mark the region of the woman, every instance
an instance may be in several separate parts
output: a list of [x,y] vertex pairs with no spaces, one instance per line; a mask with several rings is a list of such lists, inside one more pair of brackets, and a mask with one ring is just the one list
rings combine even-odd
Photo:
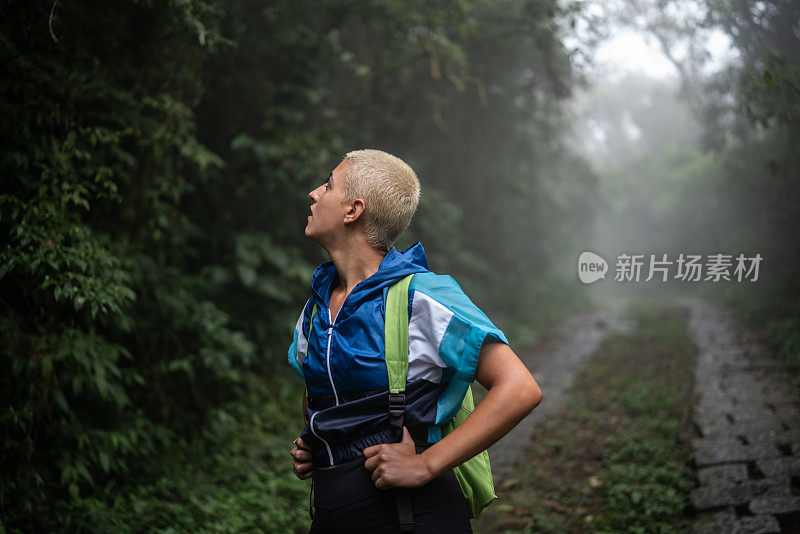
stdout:
[[[305,379],[308,393],[306,409],[307,425],[291,451],[293,471],[301,480],[313,476],[314,512],[311,532],[398,532],[405,514],[399,495],[407,495],[415,532],[471,532],[466,502],[451,470],[499,440],[541,401],[541,391],[528,370],[510,348],[504,334],[466,297],[452,277],[431,273],[420,242],[400,253],[391,245],[407,227],[417,207],[420,191],[417,175],[402,160],[379,150],[361,150],[348,153],[324,184],[309,193],[312,205],[304,235],[323,246],[332,259],[316,269],[311,282],[312,295],[299,318],[289,353],[289,363]],[[388,419],[387,394],[388,385],[383,336],[386,291],[392,284],[413,273],[409,293],[409,357],[403,437],[399,443],[394,441]],[[466,421],[442,438],[441,426],[453,417],[473,377],[489,391]]]

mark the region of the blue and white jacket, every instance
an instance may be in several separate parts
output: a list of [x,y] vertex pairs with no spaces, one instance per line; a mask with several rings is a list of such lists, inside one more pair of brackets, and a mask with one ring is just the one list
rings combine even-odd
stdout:
[[[377,272],[354,287],[335,318],[330,316],[329,304],[332,289],[339,284],[338,274],[332,261],[325,262],[316,269],[311,281],[311,296],[298,319],[288,356],[289,364],[305,379],[308,395],[306,412],[309,422],[300,437],[312,446],[314,464],[318,467],[336,465],[362,456],[365,447],[394,441],[389,424],[388,378],[384,357],[384,329],[385,303],[388,287],[406,275],[414,273],[409,289],[409,365],[407,377],[405,424],[416,438],[421,436],[431,443],[441,439],[441,426],[455,415],[474,376],[480,351],[486,340],[508,343],[504,334],[472,303],[452,277],[430,272],[422,244],[418,243],[401,252],[392,247],[382,261]],[[315,303],[317,308],[312,322],[312,310]]]

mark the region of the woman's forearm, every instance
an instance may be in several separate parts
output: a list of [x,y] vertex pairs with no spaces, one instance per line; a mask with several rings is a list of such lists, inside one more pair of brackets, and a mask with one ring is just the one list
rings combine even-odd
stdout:
[[466,461],[495,443],[512,429],[541,401],[542,393],[532,376],[519,359],[507,345],[501,343],[485,344],[480,356],[481,366],[475,376],[481,382],[488,386],[488,393],[469,416],[449,434],[422,453],[425,464],[430,471],[432,478]]
[[366,468],[372,472],[372,477],[378,488],[421,486],[449,469],[468,460],[497,441],[509,431],[540,402],[542,394],[532,375],[508,346],[503,343],[484,344],[480,354],[476,378],[489,392],[465,421],[441,440],[420,454],[416,454],[413,440],[405,427],[401,443],[381,444],[369,447],[364,450]]
[[495,443],[521,421],[540,402],[541,394],[535,384],[526,383],[521,385],[511,384],[497,385],[491,388],[485,397],[465,420],[449,434],[423,452],[422,456],[433,478],[450,469],[466,461]]

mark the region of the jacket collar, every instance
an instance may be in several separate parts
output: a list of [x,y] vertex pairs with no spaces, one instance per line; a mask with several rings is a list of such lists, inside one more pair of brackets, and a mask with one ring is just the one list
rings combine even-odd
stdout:
[[[358,283],[347,297],[338,318],[337,322],[346,317],[343,313],[350,309],[355,309],[362,303],[373,298],[401,278],[409,274],[429,271],[427,259],[421,241],[400,252],[394,246],[389,250],[379,265],[378,271],[366,279]],[[319,265],[312,276],[311,282],[313,297],[318,309],[325,311],[322,315],[326,324],[328,321],[328,310],[331,294],[334,284],[338,286],[339,278],[338,273],[332,260]]]

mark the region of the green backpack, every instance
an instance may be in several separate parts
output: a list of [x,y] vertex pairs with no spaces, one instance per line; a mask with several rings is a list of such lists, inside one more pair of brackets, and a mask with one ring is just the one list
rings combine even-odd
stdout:
[[[388,288],[385,318],[385,357],[388,375],[390,399],[390,423],[399,442],[402,436],[403,416],[405,408],[404,392],[406,385],[409,352],[408,345],[408,290],[413,274],[410,274]],[[497,497],[494,488],[488,454],[486,450],[454,468],[454,474],[468,503],[472,519],[476,517]],[[463,422],[474,409],[473,395],[470,386],[457,413],[451,420],[442,426],[442,436],[446,435]]]

